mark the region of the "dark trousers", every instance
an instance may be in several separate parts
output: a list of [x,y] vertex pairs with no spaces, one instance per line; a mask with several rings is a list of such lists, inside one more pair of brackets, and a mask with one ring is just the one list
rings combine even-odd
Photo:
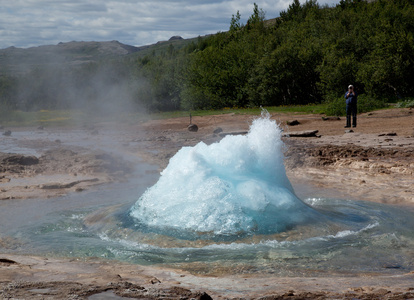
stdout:
[[356,127],[357,123],[357,107],[356,103],[347,103],[346,106],[346,117],[347,121],[346,125],[347,127],[351,127],[351,115],[352,117],[352,126],[355,127]]

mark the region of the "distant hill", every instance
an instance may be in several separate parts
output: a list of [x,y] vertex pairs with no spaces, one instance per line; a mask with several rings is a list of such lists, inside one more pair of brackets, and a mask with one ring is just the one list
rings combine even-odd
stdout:
[[21,48],[11,47],[4,49],[0,49],[0,75],[3,74],[15,75],[24,73],[37,66],[52,65],[77,65],[97,61],[104,59],[112,59],[138,53],[138,56],[144,56],[154,51],[157,52],[167,47],[172,44],[178,49],[183,47],[194,39],[183,39],[174,35],[169,41],[162,41],[152,45],[137,47],[129,45],[123,44],[118,41],[97,42],[91,41],[73,41],[64,43],[62,42],[56,45],[49,45],[27,48]]

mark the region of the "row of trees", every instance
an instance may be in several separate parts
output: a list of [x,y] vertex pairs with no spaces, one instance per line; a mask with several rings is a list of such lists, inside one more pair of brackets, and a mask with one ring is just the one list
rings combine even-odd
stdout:
[[184,89],[183,104],[198,108],[217,108],[225,106],[246,106],[303,104],[330,101],[342,96],[349,84],[354,84],[360,93],[374,98],[391,100],[414,95],[414,86],[411,81],[414,76],[414,7],[411,0],[365,2],[363,1],[342,1],[336,8],[321,7],[315,0],[311,0],[302,5],[295,0],[274,24],[265,24],[263,12],[255,6],[254,12],[245,26],[239,24],[240,16],[233,16],[229,32],[218,34],[201,43],[197,51],[191,55],[191,59],[188,69],[188,82]]
[[13,109],[69,108],[101,106],[133,107],[137,109],[143,106],[150,110],[200,109],[318,103],[324,101],[334,101],[342,96],[348,84],[354,84],[359,92],[374,99],[391,101],[403,97],[414,97],[414,36],[414,6],[411,0],[379,0],[374,2],[343,0],[335,7],[321,6],[314,0],[309,0],[302,4],[298,0],[294,0],[286,11],[281,12],[280,17],[266,22],[264,13],[255,3],[253,12],[245,25],[241,23],[241,15],[237,12],[231,19],[229,31],[201,38],[178,51],[171,45],[164,51],[137,58],[134,54],[120,59],[91,63],[69,68],[38,68],[18,77],[0,76],[0,103]]

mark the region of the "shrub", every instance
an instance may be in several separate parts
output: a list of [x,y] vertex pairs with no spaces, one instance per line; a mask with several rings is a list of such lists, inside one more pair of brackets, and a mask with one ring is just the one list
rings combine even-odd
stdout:
[[363,113],[383,108],[388,107],[388,105],[385,100],[386,99],[374,99],[373,97],[363,94],[359,96],[358,97],[358,113]]
[[[375,99],[368,95],[362,94],[358,96],[358,103],[357,105],[358,113],[362,113],[372,111],[378,109],[387,107],[386,101],[383,99]],[[332,116],[342,116],[346,114],[346,104],[344,96],[339,98],[334,98],[329,101],[328,99],[325,111],[326,114]]]
[[414,98],[408,98],[402,101],[397,103],[396,106],[398,108],[414,108]]
[[345,99],[342,97],[338,98],[334,98],[330,100],[327,101],[326,109],[325,111],[326,115],[333,116],[342,116],[346,114],[346,108]]

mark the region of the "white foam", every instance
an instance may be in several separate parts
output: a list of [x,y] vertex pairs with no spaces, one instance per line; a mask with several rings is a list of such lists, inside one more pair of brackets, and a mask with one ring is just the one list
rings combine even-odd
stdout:
[[157,183],[146,191],[131,209],[131,215],[141,223],[153,228],[181,230],[219,235],[230,235],[255,232],[260,233],[278,232],[289,226],[303,221],[312,209],[296,197],[285,172],[283,152],[283,143],[281,139],[281,130],[274,120],[271,120],[269,114],[262,114],[261,118],[254,120],[249,132],[246,136],[227,136],[217,143],[210,145],[201,142],[193,147],[184,147],[172,158]]

